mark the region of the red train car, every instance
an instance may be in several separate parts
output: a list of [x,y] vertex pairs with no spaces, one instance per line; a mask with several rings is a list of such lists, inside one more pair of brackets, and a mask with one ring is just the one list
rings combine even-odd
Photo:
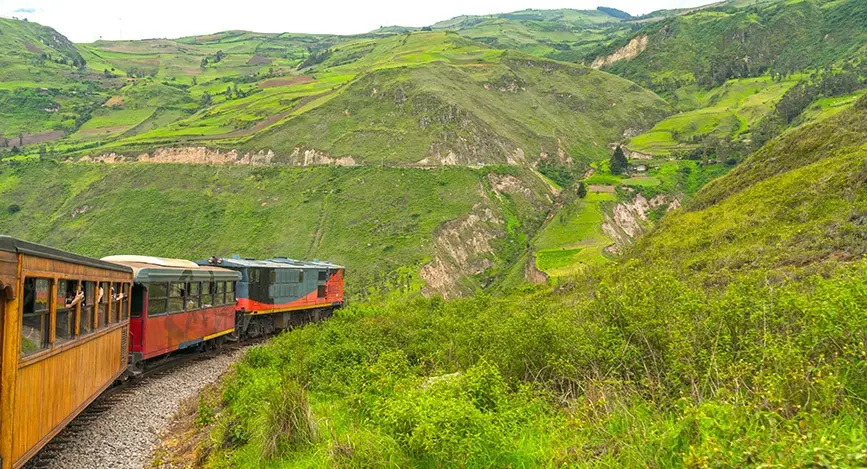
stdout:
[[102,260],[132,267],[134,274],[134,282],[131,299],[129,352],[131,366],[135,371],[145,361],[174,351],[196,346],[201,346],[210,341],[220,341],[235,330],[235,284],[241,277],[238,272],[217,267],[201,266],[189,261],[142,256],[109,256]]

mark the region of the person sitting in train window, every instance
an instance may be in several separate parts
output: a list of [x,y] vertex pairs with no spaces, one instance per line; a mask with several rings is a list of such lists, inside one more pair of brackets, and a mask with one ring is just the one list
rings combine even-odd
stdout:
[[69,308],[75,307],[77,304],[82,303],[85,298],[84,291],[80,288],[76,291],[68,290],[64,307]]
[[125,296],[122,292],[118,293],[115,293],[115,291],[114,287],[111,287],[110,292],[111,290],[111,295],[110,295],[113,301],[119,301],[124,300]]
[[100,283],[98,290],[96,301],[96,302],[98,305],[101,301],[104,295],[104,290],[101,284]]

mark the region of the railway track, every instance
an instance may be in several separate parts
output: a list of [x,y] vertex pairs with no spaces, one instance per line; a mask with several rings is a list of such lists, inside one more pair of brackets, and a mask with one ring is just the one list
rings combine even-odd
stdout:
[[[268,338],[257,338],[226,345],[220,348],[201,352],[178,353],[166,360],[154,363],[139,375],[117,382],[106,390],[73,420],[24,466],[25,469],[49,469],[57,466],[58,460],[71,445],[82,440],[82,436],[90,430],[91,426],[108,412],[124,404],[141,387],[189,366],[215,358],[222,355],[228,355],[261,342]],[[102,467],[97,460],[90,465],[80,467]],[[147,431],[146,424],[141,421],[142,431]],[[99,445],[101,441],[92,441],[92,445]],[[69,469],[73,467],[64,466]]]

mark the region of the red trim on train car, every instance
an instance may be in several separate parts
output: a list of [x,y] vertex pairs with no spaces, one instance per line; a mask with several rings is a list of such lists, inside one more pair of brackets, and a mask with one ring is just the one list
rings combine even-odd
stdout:
[[318,289],[297,300],[290,302],[278,304],[269,304],[260,302],[246,298],[237,298],[237,310],[244,313],[261,314],[266,314],[297,310],[336,306],[337,303],[342,305],[344,291],[343,270],[339,270],[334,273],[325,284],[326,286],[326,297],[318,297]]

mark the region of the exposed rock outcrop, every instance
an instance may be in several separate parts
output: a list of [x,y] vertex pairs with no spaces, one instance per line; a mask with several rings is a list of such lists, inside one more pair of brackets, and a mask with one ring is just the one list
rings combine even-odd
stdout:
[[650,211],[665,206],[666,212],[680,208],[680,200],[660,194],[649,200],[641,194],[637,194],[631,201],[617,204],[610,212],[606,211],[602,227],[603,232],[614,241],[614,244],[606,248],[610,253],[621,254],[624,248],[634,243],[635,239],[643,234],[651,228],[653,224],[648,215]]
[[627,45],[620,48],[610,55],[602,57],[598,57],[592,62],[591,67],[597,69],[610,66],[619,61],[624,60],[630,60],[636,57],[646,49],[648,42],[648,35],[642,35],[631,40]]
[[505,235],[504,222],[489,206],[489,200],[483,188],[479,187],[484,200],[474,206],[470,213],[460,218],[445,223],[435,232],[433,260],[421,268],[420,275],[426,284],[421,293],[427,295],[439,294],[445,298],[455,298],[471,291],[461,282],[465,276],[482,274],[485,270],[493,266],[494,240]]

